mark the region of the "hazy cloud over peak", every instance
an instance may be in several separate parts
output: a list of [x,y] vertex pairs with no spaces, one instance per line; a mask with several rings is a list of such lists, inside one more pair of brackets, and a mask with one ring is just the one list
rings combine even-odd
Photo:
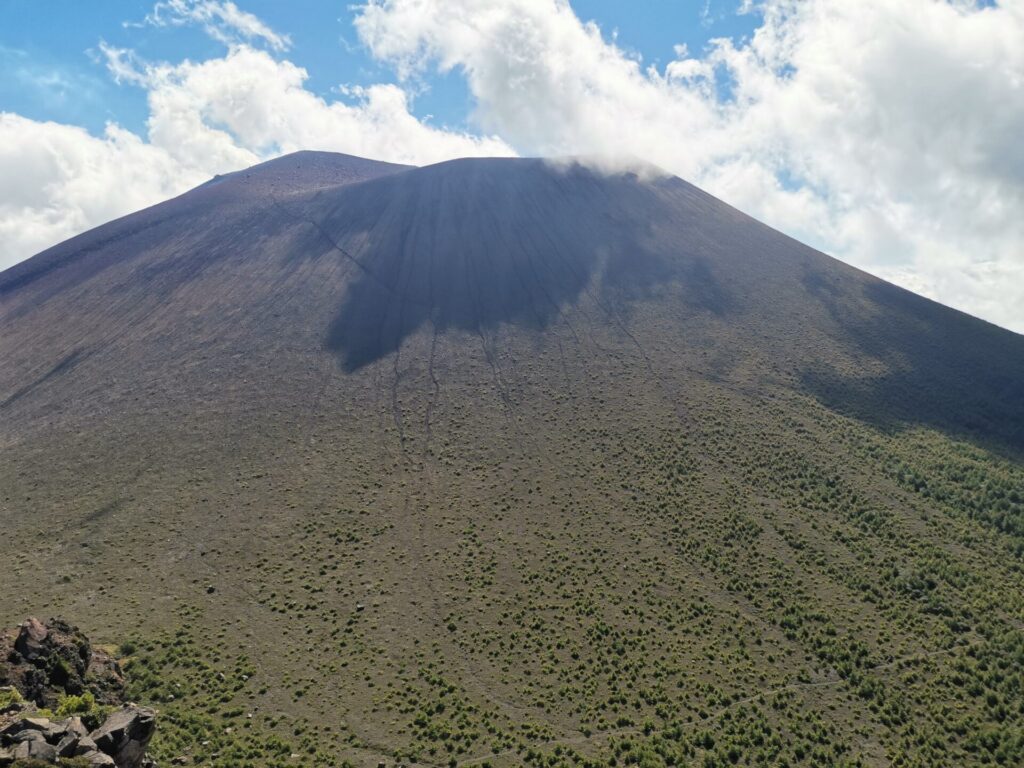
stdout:
[[845,2],[841,0],[767,0],[744,8],[764,19],[750,40],[718,39],[698,57],[679,45],[676,59],[659,69],[642,65],[558,0],[371,0],[362,7],[355,26],[370,49],[406,77],[433,67],[463,72],[475,100],[479,123],[527,153],[634,153],[685,177],[773,225],[856,264],[943,301],[1024,331],[1024,153],[1018,138],[1024,130],[1024,3],[992,5],[926,0]]

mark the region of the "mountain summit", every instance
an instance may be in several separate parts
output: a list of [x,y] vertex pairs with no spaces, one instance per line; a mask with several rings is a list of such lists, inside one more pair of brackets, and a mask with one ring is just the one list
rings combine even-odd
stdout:
[[[895,287],[790,239],[675,177],[599,172],[579,163],[524,159],[463,159],[417,168],[304,151],[212,180],[186,194],[84,233],[0,274],[0,462],[6,565],[0,620],[53,608],[82,625],[137,627],[148,664],[173,675],[175,642],[257,671],[258,685],[242,684],[221,701],[262,708],[251,733],[310,734],[359,765],[386,756],[425,763],[563,764],[730,759],[730,750],[775,764],[975,762],[998,753],[1020,728],[1020,687],[984,672],[1019,653],[1022,598],[1017,588],[1024,532],[1024,338]],[[198,683],[171,705],[182,709],[202,700]],[[982,691],[942,708],[967,685]]]

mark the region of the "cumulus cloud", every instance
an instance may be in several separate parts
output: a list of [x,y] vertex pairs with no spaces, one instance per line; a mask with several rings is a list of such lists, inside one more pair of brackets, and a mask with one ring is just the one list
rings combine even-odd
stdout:
[[[297,149],[328,149],[416,165],[464,155],[632,156],[656,163],[799,239],[913,290],[1024,332],[1024,151],[1024,3],[971,0],[745,0],[742,12],[757,14],[759,25],[750,39],[714,39],[703,52],[677,46],[674,60],[656,68],[620,46],[597,25],[580,19],[566,0],[367,0],[355,8],[357,35],[373,56],[393,67],[398,81],[348,90],[330,101],[306,89],[306,71],[282,57],[292,41],[231,2],[219,0],[161,0],[142,23],[157,26],[195,25],[227,46],[225,55],[200,62],[145,62],[132,51],[101,46],[111,75],[126,86],[146,89],[150,113],[144,138],[112,125],[98,138],[76,128],[5,115],[0,120],[0,268],[76,232],[186,189],[207,177]],[[477,135],[432,126],[411,114],[409,100],[437,70],[462,74],[472,97]]]
[[94,137],[81,128],[49,122],[38,122],[8,113],[0,113],[0,266],[7,266],[33,253],[105,221],[169,197],[204,180],[207,176],[197,169],[183,167],[165,150],[147,143],[132,133],[110,124],[102,137]]
[[147,89],[150,114],[147,125],[150,143],[165,149],[186,165],[239,165],[258,158],[309,148],[338,151],[401,162],[424,164],[456,156],[511,153],[511,148],[500,139],[474,136],[433,127],[412,116],[404,90],[390,83],[346,90],[350,101],[327,101],[305,89],[306,71],[288,61],[279,61],[265,52],[246,46],[235,46],[222,58],[176,64],[141,64],[128,58],[122,50],[103,48],[112,70]]
[[629,153],[648,158],[773,225],[864,268],[950,304],[1024,332],[1024,154],[1019,139],[1024,132],[1024,7],[1019,1],[984,6],[965,0],[861,0],[767,0],[746,5],[763,19],[751,40],[716,40],[698,57],[679,46],[676,59],[658,70],[621,51],[595,24],[581,21],[566,2],[553,0],[373,0],[362,5],[356,24],[361,38],[376,57],[392,63],[402,77],[411,78],[432,68],[462,71],[477,104],[477,121],[528,154]]
[[236,170],[283,153],[310,148],[337,151],[397,162],[424,164],[460,156],[513,154],[511,147],[500,139],[445,130],[420,121],[411,113],[406,93],[393,83],[348,90],[346,100],[325,100],[305,88],[306,70],[248,45],[233,45],[224,56],[200,62],[147,63],[132,52],[103,44],[101,50],[110,71],[120,83],[146,89],[149,109],[146,138],[110,123],[101,137],[79,128],[0,112],[0,268],[5,268],[74,234],[180,193],[217,174]]

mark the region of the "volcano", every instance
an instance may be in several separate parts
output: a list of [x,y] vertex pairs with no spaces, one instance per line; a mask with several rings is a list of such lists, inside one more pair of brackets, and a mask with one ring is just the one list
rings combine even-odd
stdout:
[[434,765],[792,764],[980,764],[1018,749],[1024,711],[1021,559],[1024,555],[1024,337],[912,294],[804,246],[668,173],[596,171],[578,160],[464,159],[416,168],[327,153],[301,152],[211,180],[186,194],[76,236],[0,274],[0,464],[5,566],[0,612],[7,625],[50,610],[89,632],[132,638],[136,694],[171,713],[152,749],[169,760],[198,728],[206,734],[191,758],[213,765],[307,764],[406,762]]

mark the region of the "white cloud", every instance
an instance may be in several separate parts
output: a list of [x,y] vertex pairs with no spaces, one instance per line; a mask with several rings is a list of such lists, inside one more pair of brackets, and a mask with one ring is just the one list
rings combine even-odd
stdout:
[[[581,21],[565,0],[371,0],[357,9],[357,32],[374,57],[393,65],[400,82],[342,91],[344,99],[326,100],[305,89],[306,71],[281,57],[291,41],[233,3],[216,0],[161,0],[142,23],[163,26],[197,25],[229,47],[225,55],[201,62],[147,63],[130,51],[101,46],[112,76],[126,86],[146,89],[150,111],[146,138],[111,125],[100,138],[75,128],[4,115],[0,121],[0,268],[82,229],[184,190],[209,176],[300,148],[333,150],[417,165],[466,154],[621,155],[647,158],[790,234],[902,285],[1023,332],[1024,328],[1024,100],[1024,2],[1011,0],[986,8],[967,0],[768,0],[746,3],[744,12],[758,13],[760,26],[747,41],[716,40],[700,55],[678,45],[675,59],[660,69],[648,67],[594,24]],[[474,119],[486,135],[476,136],[432,126],[411,115],[408,100],[434,70],[462,72],[475,103]]]
[[[372,0],[361,7],[356,29],[373,54],[407,77],[433,68],[462,71],[476,102],[479,123],[528,154],[628,153],[648,158],[781,229],[842,258],[953,305],[1024,332],[1024,148],[1024,3],[1013,0],[992,7],[940,0],[768,0],[750,9],[764,15],[756,34],[749,41],[716,40],[703,57],[692,57],[683,46],[663,71],[643,67],[559,0]],[[719,92],[722,80],[731,82],[731,93]]]
[[[305,89],[306,71],[290,62],[276,60],[265,52],[237,45],[226,56],[197,63],[165,64],[134,66],[132,77],[147,88],[150,113],[148,127],[150,143],[165,148],[184,164],[236,164],[246,162],[251,156],[267,157],[306,148],[339,151],[398,162],[424,164],[457,156],[512,153],[511,148],[499,139],[473,136],[428,126],[411,115],[404,91],[395,85],[385,84],[348,90],[350,101],[327,101]],[[113,69],[124,70],[123,55],[108,49]]]
[[49,122],[38,122],[8,113],[0,113],[0,266],[6,266],[57,242],[108,220],[169,197],[204,180],[208,176],[194,168],[184,167],[163,149],[146,143],[131,133],[110,124],[102,137],[92,136],[81,128]]
[[349,91],[347,101],[327,101],[305,89],[306,71],[246,45],[234,45],[225,56],[201,62],[147,64],[129,51],[101,45],[109,70],[121,82],[146,89],[149,107],[146,139],[111,123],[99,138],[77,127],[35,120],[0,112],[0,268],[4,268],[77,233],[182,192],[218,174],[246,167],[273,156],[305,148],[338,151],[397,162],[424,164],[461,156],[514,154],[511,148],[498,138],[473,136],[430,126],[411,115],[404,90],[388,83]]
[[213,0],[160,0],[140,24],[127,23],[126,26],[173,26],[200,25],[208,35],[227,45],[234,45],[243,42],[262,42],[275,51],[287,51],[291,46],[291,39],[286,35],[278,34],[255,15],[239,9],[234,2]]

